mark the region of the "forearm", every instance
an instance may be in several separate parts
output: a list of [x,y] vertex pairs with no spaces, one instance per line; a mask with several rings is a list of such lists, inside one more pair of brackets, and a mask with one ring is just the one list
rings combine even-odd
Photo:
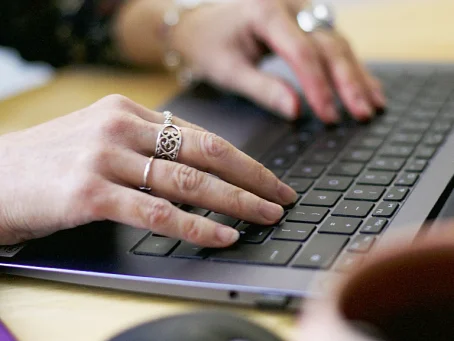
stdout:
[[123,5],[113,25],[113,35],[118,47],[126,61],[132,64],[151,67],[162,66],[162,57],[166,47],[166,43],[163,39],[162,28],[163,19],[165,12],[173,6],[173,1],[165,0],[136,0],[127,2]]

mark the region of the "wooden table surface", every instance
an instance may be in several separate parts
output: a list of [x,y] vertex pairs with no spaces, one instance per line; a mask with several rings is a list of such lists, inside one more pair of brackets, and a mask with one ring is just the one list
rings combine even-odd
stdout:
[[[138,323],[174,313],[196,309],[216,308],[218,305],[100,289],[0,275],[0,317],[21,341],[101,341],[121,330]],[[454,4],[453,0],[376,0],[350,7],[339,8],[339,27],[350,40],[361,59],[426,60],[454,61],[454,25],[452,19]],[[76,70],[62,70],[53,82],[46,87],[23,94],[0,103],[0,133],[28,127],[88,105],[103,96],[112,93],[121,93],[140,103],[153,108],[175,94],[177,87],[173,80],[163,74],[136,74],[92,69]],[[283,313],[273,313],[222,305],[223,308],[244,314],[282,335],[287,340],[297,340],[297,331],[294,315]]]

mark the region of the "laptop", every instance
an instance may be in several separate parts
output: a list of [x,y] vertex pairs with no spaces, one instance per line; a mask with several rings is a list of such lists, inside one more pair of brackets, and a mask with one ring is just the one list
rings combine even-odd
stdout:
[[[389,107],[369,124],[361,124],[347,118],[336,127],[326,127],[306,109],[301,121],[289,123],[241,98],[203,84],[196,84],[161,107],[185,119],[198,124],[222,136],[250,155],[263,163],[299,193],[299,201],[287,209],[282,221],[274,226],[258,226],[197,207],[181,206],[182,209],[228,224],[241,232],[240,242],[226,249],[206,249],[177,240],[109,221],[93,223],[19,245],[0,248],[0,272],[11,274],[85,285],[184,298],[205,300],[279,309],[298,309],[302,300],[323,297],[337,278],[343,276],[362,262],[375,250],[385,247],[404,235],[406,243],[411,243],[417,234],[437,227],[422,227],[424,223],[453,215],[454,208],[452,192],[454,168],[454,138],[452,131],[454,120],[454,65],[430,64],[397,64],[369,63],[369,67],[382,81],[389,100]],[[264,70],[282,76],[297,87],[297,82],[288,66],[279,58],[271,58],[263,64]]]

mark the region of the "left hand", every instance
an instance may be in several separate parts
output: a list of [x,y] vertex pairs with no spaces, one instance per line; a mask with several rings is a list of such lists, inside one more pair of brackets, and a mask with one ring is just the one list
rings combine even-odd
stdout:
[[367,120],[373,116],[376,108],[385,107],[385,99],[379,83],[358,61],[345,38],[338,31],[319,31],[307,34],[300,29],[295,18],[301,7],[301,1],[291,0],[235,0],[224,3],[203,6],[184,14],[174,32],[174,44],[197,75],[225,88],[246,96],[265,108],[280,113],[291,120],[297,118],[299,111],[299,98],[295,89],[281,79],[258,70],[257,65],[267,51],[271,50],[282,57],[293,69],[304,91],[308,101],[317,115],[326,123],[336,123],[340,117],[334,103],[333,89],[338,93],[344,104],[353,117],[359,120]]

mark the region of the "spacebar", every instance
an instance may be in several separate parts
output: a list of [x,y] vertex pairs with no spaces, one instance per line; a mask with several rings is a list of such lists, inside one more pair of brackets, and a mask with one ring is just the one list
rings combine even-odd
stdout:
[[287,264],[299,248],[301,243],[278,241],[269,241],[261,245],[243,244],[237,244],[229,248],[216,250],[208,259],[219,261],[224,261],[246,263],[277,265],[283,265]]

